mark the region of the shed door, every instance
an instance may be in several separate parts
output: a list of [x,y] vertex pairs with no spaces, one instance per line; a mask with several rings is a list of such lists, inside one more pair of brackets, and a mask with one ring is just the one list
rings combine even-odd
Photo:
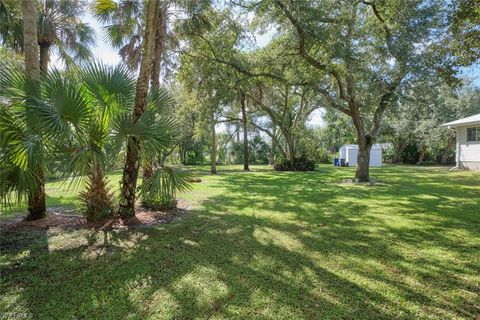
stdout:
[[356,166],[357,163],[358,149],[354,148],[349,148],[347,153],[347,157],[346,162],[348,162],[348,165],[351,166]]

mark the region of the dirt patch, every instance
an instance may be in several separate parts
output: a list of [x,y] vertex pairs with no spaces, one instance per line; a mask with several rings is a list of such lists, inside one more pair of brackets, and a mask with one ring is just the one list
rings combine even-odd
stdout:
[[83,229],[110,230],[114,229],[121,230],[150,227],[162,223],[167,223],[176,219],[182,218],[190,212],[190,207],[187,202],[183,200],[179,200],[176,208],[164,211],[160,211],[148,210],[139,206],[135,211],[135,216],[127,219],[123,219],[118,216],[105,220],[92,223],[87,223],[86,219],[77,213],[74,209],[62,207],[57,207],[49,208],[47,216],[41,219],[32,221],[27,221],[23,215],[9,220],[0,221],[0,232],[12,231],[22,229],[48,229],[52,228],[71,229]]
[[368,182],[358,182],[353,179],[344,179],[341,184],[345,184],[361,186],[372,186],[381,185],[385,185],[387,184],[381,181],[372,179]]

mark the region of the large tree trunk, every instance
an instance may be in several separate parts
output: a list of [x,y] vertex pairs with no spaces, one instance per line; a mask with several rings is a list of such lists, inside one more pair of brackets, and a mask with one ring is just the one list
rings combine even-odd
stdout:
[[[159,0],[149,0],[147,6],[147,16],[144,43],[143,46],[144,48],[142,60],[136,86],[136,93],[133,114],[133,120],[137,121],[144,112],[147,103],[148,85],[151,75],[153,54],[155,41],[155,33],[157,13],[159,5]],[[123,173],[120,206],[119,212],[122,216],[127,217],[134,216],[135,212],[134,209],[136,197],[136,189],[140,160],[140,140],[136,137],[130,137],[132,143],[127,143],[127,151]]]
[[217,173],[216,166],[216,157],[217,157],[216,153],[217,149],[216,140],[215,121],[212,120],[211,127],[211,172],[212,174],[216,174]]
[[440,162],[443,165],[447,165],[448,163],[448,159],[452,150],[453,146],[454,146],[456,141],[454,136],[451,136],[448,140],[447,145],[443,152],[441,157]]
[[[34,81],[38,81],[40,79],[39,58],[39,51],[37,34],[36,15],[36,2],[29,0],[22,0],[22,11],[24,23],[23,28],[24,47],[25,59],[25,67],[28,78]],[[27,220],[33,220],[44,217],[46,213],[46,200],[44,181],[44,172],[43,167],[33,168],[35,176],[35,185],[29,193],[28,198],[28,213]]]
[[243,153],[244,171],[249,171],[249,160],[248,139],[248,122],[246,108],[246,97],[244,93],[240,93],[240,100],[242,112],[243,137]]
[[357,141],[359,148],[357,158],[357,163],[355,177],[355,182],[367,182],[370,180],[369,175],[369,169],[370,153],[373,143],[371,136],[365,132],[365,131],[362,119],[358,116],[356,117],[352,116],[353,122],[356,129]]
[[272,130],[272,135],[273,135],[271,145],[270,155],[269,160],[269,165],[274,165],[275,163],[275,159],[276,143],[276,139],[274,138],[276,135],[276,127],[277,126],[273,125]]
[[47,73],[48,71],[49,62],[50,58],[50,45],[48,44],[40,44],[40,71],[43,73]]

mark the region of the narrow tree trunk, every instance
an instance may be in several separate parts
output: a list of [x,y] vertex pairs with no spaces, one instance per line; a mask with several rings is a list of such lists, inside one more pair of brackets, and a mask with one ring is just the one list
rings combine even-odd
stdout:
[[422,164],[426,155],[426,151],[424,147],[421,147],[420,153],[419,155],[419,159],[417,163],[417,165],[418,165]]
[[215,121],[212,121],[211,126],[211,171],[212,174],[216,174],[217,173],[216,166],[216,153],[217,149],[216,140]]
[[455,137],[451,136],[448,140],[447,145],[442,154],[440,161],[441,164],[444,165],[448,164],[448,159],[452,150],[452,149],[455,144]]
[[238,124],[236,127],[236,142],[239,143],[240,141],[240,127]]
[[276,127],[274,124],[272,128],[272,133],[273,137],[272,138],[270,154],[269,161],[269,165],[274,165],[275,163],[275,157],[276,145],[276,141],[274,137],[276,136]]
[[[22,0],[22,11],[24,24],[23,26],[23,30],[25,61],[25,67],[27,76],[30,80],[37,81],[40,79],[39,57],[39,51],[37,34],[36,15],[36,2],[29,0]],[[33,220],[41,218],[46,215],[46,200],[44,181],[44,168],[39,166],[33,169],[35,176],[35,186],[30,191],[28,197],[28,213],[27,220]]]
[[49,62],[50,58],[50,45],[48,44],[40,44],[40,71],[43,73],[47,73],[48,71]]
[[153,62],[151,78],[151,87],[157,89],[160,85],[160,75],[161,67],[163,59],[162,58],[164,54],[165,48],[166,26],[167,8],[167,4],[162,4],[158,11],[157,21],[156,25],[155,46],[153,56]]
[[[147,7],[147,16],[144,43],[144,50],[139,75],[137,80],[133,116],[133,120],[137,121],[144,112],[147,103],[148,87],[148,81],[151,76],[153,52],[155,41],[155,30],[157,14],[159,4],[159,0],[149,0]],[[136,189],[140,160],[140,140],[136,137],[130,137],[131,142],[127,144],[127,151],[123,173],[120,206],[119,212],[122,216],[127,217],[134,216],[135,212],[134,209],[136,197]]]
[[246,97],[244,93],[240,93],[240,100],[242,112],[243,137],[243,153],[244,171],[249,171],[249,160],[248,139],[248,122],[246,108]]
[[293,137],[289,136],[290,135],[285,135],[286,145],[287,143],[289,161],[293,168],[294,165],[295,159],[295,143]]
[[184,165],[186,165],[186,147],[184,143],[181,143],[181,144],[179,148],[180,162]]
[[392,158],[392,163],[396,163],[400,162],[401,156],[407,145],[406,143],[401,143],[399,147],[397,148],[396,149],[396,153],[393,159]]

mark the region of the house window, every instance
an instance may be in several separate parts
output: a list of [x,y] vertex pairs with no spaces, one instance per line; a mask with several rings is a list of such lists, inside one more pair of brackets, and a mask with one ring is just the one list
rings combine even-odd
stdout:
[[480,127],[474,127],[470,128],[467,128],[467,142],[473,142],[480,141]]

